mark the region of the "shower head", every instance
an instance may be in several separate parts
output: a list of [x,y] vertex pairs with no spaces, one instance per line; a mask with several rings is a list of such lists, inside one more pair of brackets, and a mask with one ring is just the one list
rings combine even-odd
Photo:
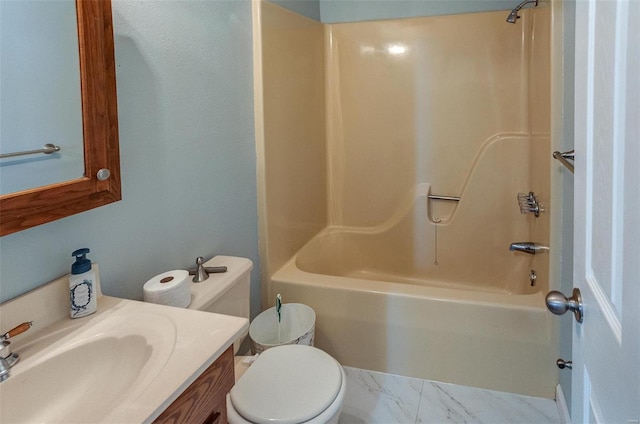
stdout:
[[517,19],[519,18],[517,9],[513,9],[509,14],[506,20],[506,22],[510,23],[515,24]]
[[518,16],[518,12],[526,5],[530,3],[534,3],[534,7],[538,6],[538,0],[524,0],[510,12],[506,20],[507,23],[510,23],[515,24],[516,22],[520,17]]

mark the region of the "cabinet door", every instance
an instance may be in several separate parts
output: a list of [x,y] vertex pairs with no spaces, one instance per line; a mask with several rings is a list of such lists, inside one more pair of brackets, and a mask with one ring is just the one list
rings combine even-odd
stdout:
[[231,346],[166,409],[153,423],[175,424],[179,423],[198,424],[227,424],[226,405],[226,395],[234,383],[234,367],[233,346]]

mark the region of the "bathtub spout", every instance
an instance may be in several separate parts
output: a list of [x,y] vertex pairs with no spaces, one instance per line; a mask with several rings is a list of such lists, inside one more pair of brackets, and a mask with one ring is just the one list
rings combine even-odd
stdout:
[[539,253],[548,252],[549,248],[550,247],[541,245],[531,242],[517,242],[511,244],[509,250],[512,251],[518,251],[534,255]]

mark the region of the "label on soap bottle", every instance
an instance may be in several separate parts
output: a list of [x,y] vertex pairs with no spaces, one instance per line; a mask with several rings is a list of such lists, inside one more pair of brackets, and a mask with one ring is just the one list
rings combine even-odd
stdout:
[[82,317],[90,314],[96,311],[90,308],[92,299],[94,298],[93,283],[90,279],[84,279],[84,280],[70,288],[70,300],[71,318]]

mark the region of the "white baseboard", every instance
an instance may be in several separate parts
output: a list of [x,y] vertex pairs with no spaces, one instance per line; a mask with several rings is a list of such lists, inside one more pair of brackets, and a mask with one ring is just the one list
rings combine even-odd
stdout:
[[567,404],[562,388],[559,383],[556,387],[556,403],[558,410],[559,415],[561,424],[571,424],[571,420],[570,415]]

